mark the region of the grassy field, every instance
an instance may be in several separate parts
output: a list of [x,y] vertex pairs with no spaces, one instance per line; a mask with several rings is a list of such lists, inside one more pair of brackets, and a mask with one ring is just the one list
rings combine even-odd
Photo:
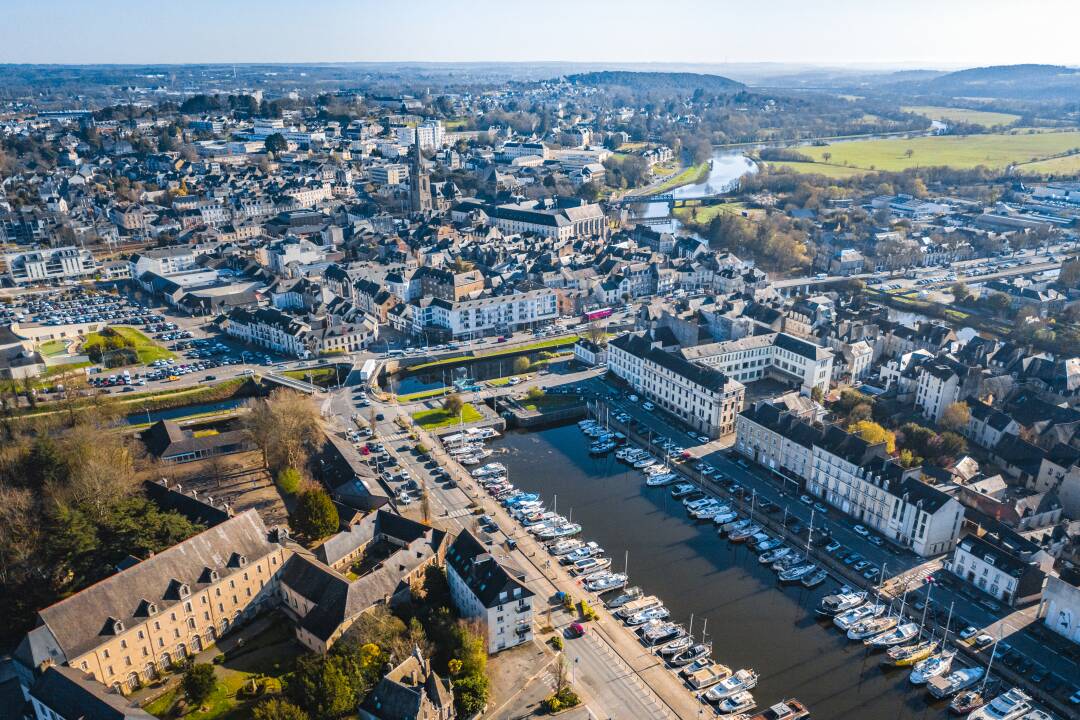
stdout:
[[1040,175],[1047,175],[1051,174],[1059,176],[1066,175],[1080,175],[1080,153],[1068,156],[1055,158],[1019,165],[1016,170],[1021,174]]
[[744,203],[733,202],[707,206],[697,206],[677,208],[673,211],[676,218],[684,222],[695,222],[701,224],[707,224],[716,217],[722,214],[740,214],[746,211],[751,218],[756,213],[761,213],[761,210],[748,210]]
[[553,338],[524,345],[480,353],[474,356],[463,355],[446,358],[414,366],[408,368],[410,374],[432,368],[474,359],[490,358],[519,353],[529,352],[567,345],[572,345],[579,339],[578,335]]
[[39,350],[42,355],[49,356],[61,355],[66,353],[67,346],[65,342],[60,340],[50,340],[40,345]]
[[[130,327],[118,326],[110,326],[111,330],[116,332],[120,336],[131,342],[132,346],[136,353],[140,364],[147,364],[160,359],[169,359],[174,358],[175,354],[156,343],[140,331]],[[105,343],[105,338],[99,333],[90,333],[83,344],[82,351],[88,354],[91,348],[98,344]]]
[[295,370],[285,371],[280,374],[288,377],[305,382],[309,382],[320,387],[328,387],[336,384],[344,380],[344,376],[339,378],[335,367],[320,367],[307,370]]
[[993,168],[1003,168],[1011,164],[1031,162],[1044,159],[1080,148],[1080,131],[1069,132],[1005,133],[964,136],[928,136],[909,138],[893,138],[835,143],[831,145],[800,148],[800,152],[811,157],[817,162],[824,162],[824,153],[830,153],[829,163],[835,166],[859,168],[866,170],[900,171],[915,167],[946,166],[962,169],[970,169],[981,165]]
[[770,162],[767,166],[774,171],[786,171],[804,174],[818,174],[829,178],[844,179],[864,175],[866,171],[855,168],[829,164],[809,162],[784,162],[780,163]]
[[1020,116],[1011,114],[958,108],[931,106],[909,106],[900,108],[906,112],[917,114],[935,120],[945,122],[978,124],[988,128],[1000,125],[1008,125],[1018,120]]
[[708,176],[711,163],[707,162],[691,166],[685,169],[681,172],[669,178],[659,185],[652,189],[652,193],[657,194],[665,192],[684,185],[703,182]]
[[460,414],[452,414],[442,408],[438,408],[419,411],[411,415],[412,419],[423,429],[430,430],[453,426],[461,422],[470,423],[482,420],[483,416],[472,404],[464,403]]
[[525,399],[522,403],[522,407],[529,411],[536,412],[543,412],[549,410],[557,410],[566,407],[581,404],[582,402],[581,397],[574,395],[544,395],[538,398],[532,399]]
[[397,399],[399,403],[408,403],[439,396],[451,391],[453,389],[446,387],[439,388],[402,395],[398,395]]

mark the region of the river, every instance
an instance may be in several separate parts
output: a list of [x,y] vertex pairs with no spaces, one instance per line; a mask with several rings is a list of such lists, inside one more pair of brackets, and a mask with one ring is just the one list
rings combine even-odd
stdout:
[[[716,150],[713,155],[709,174],[704,182],[685,185],[675,189],[671,193],[675,199],[723,193],[733,189],[739,179],[747,174],[757,172],[758,168],[756,164],[743,154],[729,150]],[[642,205],[638,211],[640,217],[653,218],[661,218],[669,215],[669,205],[665,202],[655,202]],[[655,229],[674,232],[682,226],[678,220],[672,219],[670,223],[663,225],[654,225]]]
[[819,599],[837,586],[830,580],[812,592],[799,586],[780,587],[772,570],[762,567],[748,547],[718,538],[712,524],[694,524],[679,501],[670,498],[670,488],[645,488],[641,473],[613,459],[589,457],[585,438],[574,424],[531,433],[510,433],[492,446],[505,452],[497,459],[507,466],[511,480],[518,488],[540,493],[550,509],[556,495],[558,511],[584,526],[583,538],[598,541],[613,559],[613,570],[622,571],[624,552],[628,551],[631,582],[662,598],[672,612],[672,619],[687,624],[693,613],[695,632],[699,633],[705,620],[716,659],[734,669],[751,666],[761,674],[760,684],[753,694],[763,708],[785,697],[796,697],[810,705],[815,720],[947,718],[945,703],[927,704],[925,692],[908,684],[906,671],[883,669],[879,664],[881,653],[869,653],[813,614]]

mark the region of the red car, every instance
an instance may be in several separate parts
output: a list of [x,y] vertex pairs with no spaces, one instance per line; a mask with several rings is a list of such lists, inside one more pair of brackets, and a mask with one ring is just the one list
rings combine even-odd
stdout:
[[569,625],[567,633],[571,638],[576,638],[584,636],[586,633],[586,628],[581,624],[576,622]]

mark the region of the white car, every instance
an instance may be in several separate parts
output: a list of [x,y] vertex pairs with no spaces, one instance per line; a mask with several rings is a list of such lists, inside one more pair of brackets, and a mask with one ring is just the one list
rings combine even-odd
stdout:
[[634,394],[632,394],[628,396],[628,400],[633,403],[637,403],[639,400],[638,396]]
[[655,409],[655,407],[653,403],[649,402],[645,402],[642,406],[644,410],[649,411],[651,411]]
[[861,525],[855,525],[853,529],[855,533],[863,537],[868,537],[869,533],[868,529]]

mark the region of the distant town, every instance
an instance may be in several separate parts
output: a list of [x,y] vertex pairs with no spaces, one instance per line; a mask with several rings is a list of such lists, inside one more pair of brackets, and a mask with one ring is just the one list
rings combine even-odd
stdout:
[[782,720],[867,717],[1047,720],[1080,713],[1080,115],[1067,67],[1017,66],[938,72],[724,76],[700,72],[498,66],[404,68],[335,66],[0,67],[0,606],[6,619],[0,658],[0,716],[28,720],[124,719],[396,720],[533,717]]

